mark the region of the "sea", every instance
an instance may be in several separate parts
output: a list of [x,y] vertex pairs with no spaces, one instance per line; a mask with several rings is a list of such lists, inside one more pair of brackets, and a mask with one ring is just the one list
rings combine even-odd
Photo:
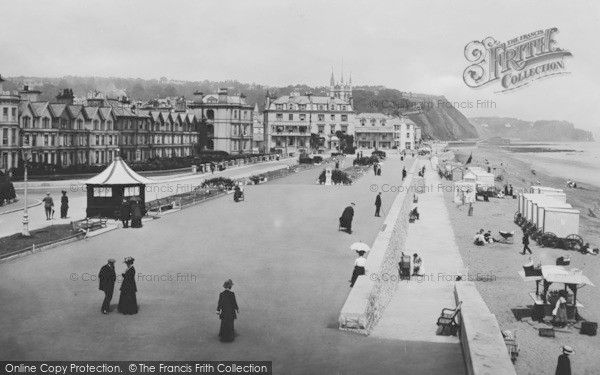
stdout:
[[[549,174],[553,176],[560,176],[564,177],[565,181],[569,179],[581,185],[582,183],[595,186],[600,189],[600,142],[511,142],[511,147],[517,147],[523,152],[511,152],[511,154],[524,161],[532,164],[532,169]],[[535,152],[543,149],[554,150],[547,152]],[[532,151],[527,151],[528,147]]]

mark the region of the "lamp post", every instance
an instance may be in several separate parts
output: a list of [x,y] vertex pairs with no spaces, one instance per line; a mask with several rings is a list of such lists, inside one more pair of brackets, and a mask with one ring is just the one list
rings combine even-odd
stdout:
[[24,211],[22,223],[23,225],[22,236],[29,237],[30,235],[28,226],[29,222],[28,217],[28,170],[28,164],[27,160],[23,160],[24,170]]

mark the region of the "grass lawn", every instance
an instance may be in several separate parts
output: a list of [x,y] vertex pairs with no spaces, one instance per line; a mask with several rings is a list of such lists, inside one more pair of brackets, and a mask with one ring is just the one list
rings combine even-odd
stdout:
[[55,225],[32,231],[30,231],[30,237],[25,237],[19,233],[6,237],[0,238],[0,258],[11,253],[30,248],[34,244],[37,246],[47,243],[56,241],[74,235],[71,224],[63,224],[61,225]]

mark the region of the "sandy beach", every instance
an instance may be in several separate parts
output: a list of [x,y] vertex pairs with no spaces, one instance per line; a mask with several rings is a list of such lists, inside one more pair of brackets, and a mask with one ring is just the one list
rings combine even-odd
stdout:
[[[517,207],[517,200],[509,198],[502,199],[491,198],[489,202],[479,201],[473,204],[474,216],[468,216],[468,206],[457,206],[453,201],[452,189],[448,188],[444,192],[457,242],[464,262],[489,308],[496,316],[501,329],[515,331],[521,348],[515,367],[518,374],[554,374],[561,345],[571,345],[577,353],[571,357],[573,374],[600,374],[600,348],[598,336],[590,337],[579,333],[580,323],[558,330],[555,338],[539,337],[538,328],[551,326],[531,321],[532,300],[527,293],[535,291],[535,282],[524,282],[517,273],[529,257],[518,253],[522,250],[522,231],[512,220]],[[588,209],[593,209],[597,213],[600,206],[600,188],[593,186],[572,189],[565,187],[565,178],[538,172],[534,175],[530,164],[505,151],[475,148],[471,149],[462,148],[454,155],[464,163],[472,151],[474,164],[484,166],[486,158],[492,167],[501,170],[504,180],[496,183],[499,187],[509,182],[517,192],[527,188],[538,179],[542,185],[565,189],[568,204],[581,211],[579,233],[585,242],[589,242],[592,248],[600,246],[600,219],[588,216]],[[532,240],[533,261],[544,265],[555,264],[556,258],[565,255],[571,255],[571,268],[579,268],[597,287],[586,286],[579,290],[578,299],[585,307],[579,309],[579,315],[587,321],[598,322],[600,318],[600,256],[584,255],[579,252],[538,247]],[[515,244],[494,243],[482,247],[473,245],[473,235],[481,228],[492,231],[493,237],[500,238],[498,230],[515,231]],[[452,186],[452,181],[446,181],[447,186]]]

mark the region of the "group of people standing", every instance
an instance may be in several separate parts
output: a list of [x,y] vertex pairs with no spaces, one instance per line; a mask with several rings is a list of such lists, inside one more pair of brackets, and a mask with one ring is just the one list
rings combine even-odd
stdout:
[[[54,202],[51,196],[50,192],[47,192],[45,197],[42,200],[44,207],[46,216],[46,220],[52,220],[54,216]],[[61,214],[60,219],[66,219],[68,211],[69,205],[68,206],[69,200],[67,196],[67,191],[62,190],[62,193],[60,210]]]
[[129,200],[124,197],[120,207],[120,218],[123,224],[124,229],[130,227],[129,223],[131,220],[131,228],[142,228],[142,218],[145,214],[145,210],[142,202],[138,199],[133,199]]
[[[125,257],[124,262],[127,268],[122,275],[123,278],[120,290],[120,296],[118,306],[118,312],[128,315],[137,314],[138,310],[137,297],[136,299],[137,288],[135,280],[135,269],[133,266],[134,258],[130,257]],[[107,262],[100,270],[99,275],[99,290],[103,291],[105,296],[101,308],[102,314],[107,314],[111,313],[110,306],[114,290],[114,285],[116,281],[115,259],[110,258]]]

